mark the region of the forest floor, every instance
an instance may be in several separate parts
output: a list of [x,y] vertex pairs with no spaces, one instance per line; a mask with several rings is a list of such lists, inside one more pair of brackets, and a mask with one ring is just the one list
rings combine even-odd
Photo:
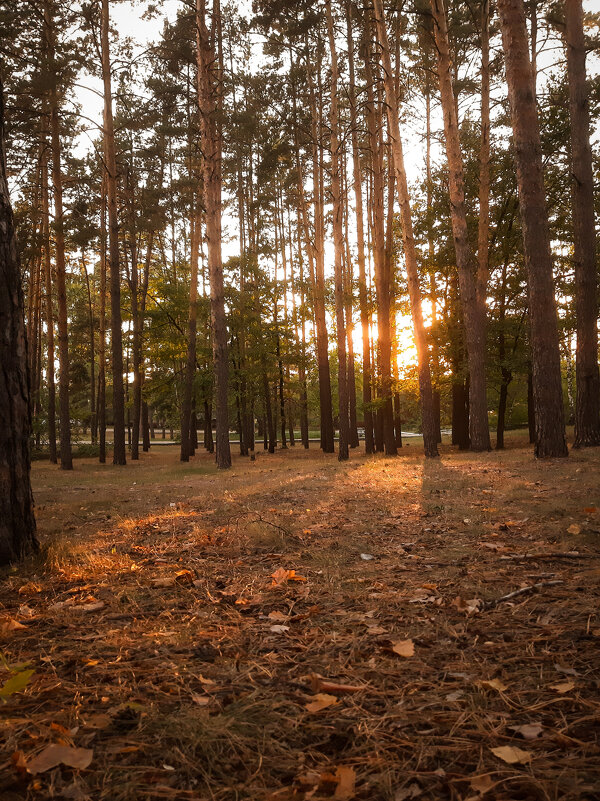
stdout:
[[232,471],[218,474],[209,455],[201,453],[188,465],[179,465],[177,448],[159,448],[124,469],[81,459],[70,474],[38,461],[32,468],[42,555],[0,577],[0,704],[0,797],[4,799],[146,800],[323,799],[522,800],[599,799],[600,791],[600,452],[572,452],[568,460],[535,461],[520,435],[511,435],[507,451],[476,455],[443,447],[441,460],[425,462],[415,442],[394,459],[355,454],[345,465],[315,449],[260,454],[255,464],[235,456]]

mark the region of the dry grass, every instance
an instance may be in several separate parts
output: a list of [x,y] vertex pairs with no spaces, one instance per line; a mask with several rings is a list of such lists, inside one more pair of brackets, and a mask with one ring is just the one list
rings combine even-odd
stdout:
[[[70,476],[39,462],[33,470],[44,556],[5,576],[0,588],[3,613],[27,626],[4,634],[3,653],[10,666],[29,661],[36,671],[26,691],[9,697],[1,730],[5,757],[0,766],[0,795],[5,799],[68,798],[119,801],[139,799],[311,799],[354,797],[358,799],[478,799],[487,780],[485,799],[594,799],[600,796],[599,700],[599,613],[600,453],[575,451],[568,460],[537,462],[516,438],[507,452],[476,455],[444,451],[440,462],[426,464],[414,444],[395,460],[354,455],[347,465],[314,451],[260,455],[255,465],[235,458],[233,471],[220,475],[204,453],[182,468],[175,448],[161,448],[124,469],[84,460]],[[53,741],[94,749],[92,765],[82,772],[62,767],[34,776],[16,768],[10,755],[20,751],[27,761]],[[315,714],[304,709],[316,692],[313,673],[338,683],[365,686]],[[508,744],[529,752],[527,763],[508,765],[490,750]],[[492,602],[523,585],[562,580],[494,607]],[[271,574],[282,566],[308,579],[274,586]],[[394,641],[412,639],[416,654],[406,660],[392,653]],[[345,796],[336,769],[353,768],[355,789]],[[539,722],[541,734],[529,742],[511,727]],[[489,601],[491,607],[468,614],[455,598]],[[103,602],[103,607],[83,612],[81,606]],[[483,684],[497,678],[505,689]]]

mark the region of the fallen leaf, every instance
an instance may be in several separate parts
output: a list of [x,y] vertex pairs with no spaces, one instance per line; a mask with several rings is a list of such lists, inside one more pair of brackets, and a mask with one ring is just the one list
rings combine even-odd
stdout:
[[508,764],[526,764],[530,762],[532,758],[532,754],[514,746],[501,746],[491,749],[492,753]]
[[520,725],[510,726],[508,728],[520,735],[527,740],[534,740],[538,738],[543,731],[543,727],[541,723],[537,722]]
[[175,582],[182,584],[192,584],[194,580],[194,575],[190,570],[186,569],[181,570],[176,572],[175,577]]
[[24,690],[27,686],[35,670],[21,670],[6,680],[0,689],[0,698],[7,698],[16,693]]
[[464,600],[461,596],[457,596],[452,603],[459,611],[466,612],[467,615],[473,614],[479,611],[482,605],[482,600],[477,598]]
[[285,625],[279,624],[275,624],[271,626],[270,627],[270,631],[274,633],[281,634],[285,633],[285,632],[289,631],[290,627]]
[[210,696],[204,696],[192,693],[191,696],[192,701],[199,706],[207,706],[210,702],[211,699]]
[[326,693],[319,693],[314,696],[313,700],[305,705],[305,709],[310,713],[315,713],[333,705],[338,703],[338,699],[334,696]]
[[408,658],[413,656],[415,651],[413,642],[410,638],[409,640],[397,641],[392,646],[392,651],[401,657]]
[[50,744],[39,754],[30,761],[27,765],[28,772],[34,774],[45,772],[61,764],[78,769],[85,769],[90,765],[93,755],[93,749],[77,748],[64,745]]
[[376,635],[381,635],[387,633],[386,629],[380,626],[375,625],[373,626],[368,626],[367,630],[367,634],[375,636]]
[[580,675],[577,670],[559,664],[555,662],[554,667],[557,672],[567,675],[574,676],[576,677]]
[[280,611],[273,611],[268,614],[268,617],[270,620],[282,622],[288,620],[288,616]]
[[493,689],[499,692],[504,692],[508,687],[499,679],[494,679],[490,680],[485,680],[480,682],[481,686],[489,689]]
[[377,558],[373,555],[368,553],[360,553],[360,558],[365,561],[369,561],[374,559]]
[[571,534],[576,535],[580,534],[582,529],[580,525],[576,524],[573,524],[568,527],[567,532]]
[[490,774],[482,774],[477,776],[471,777],[470,782],[471,789],[473,789],[481,795],[483,795],[495,786],[495,782],[491,778]]
[[336,770],[335,777],[337,781],[337,786],[333,798],[339,801],[346,801],[354,796],[355,786],[356,774],[353,768],[348,766],[339,766]]
[[593,514],[597,511],[597,507],[593,506],[589,506],[591,507],[586,507],[584,508],[584,512],[587,514]]
[[23,751],[14,751],[11,757],[11,760],[16,771],[22,776],[26,773],[27,765],[25,757]]
[[575,688],[575,683],[570,681],[556,684],[550,686],[550,688],[554,690],[560,694],[564,694],[569,692]]
[[8,617],[0,618],[0,634],[6,634],[13,631],[20,630],[28,628],[16,620],[12,618]]

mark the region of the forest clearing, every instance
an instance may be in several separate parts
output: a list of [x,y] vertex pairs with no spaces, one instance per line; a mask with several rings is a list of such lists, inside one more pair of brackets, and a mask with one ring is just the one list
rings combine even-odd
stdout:
[[600,374],[599,363],[600,5],[588,0],[0,0],[0,801],[598,801],[600,794]]
[[[358,456],[348,464],[315,450],[261,455],[254,464],[237,456],[229,473],[219,472],[208,454],[182,466],[175,446],[153,450],[127,473],[85,459],[67,476],[38,461],[32,468],[42,552],[2,583],[4,653],[8,663],[34,671],[26,687],[3,704],[1,792],[3,799],[297,799],[595,799],[600,780],[598,741],[600,621],[599,607],[600,455],[595,449],[578,452],[567,461],[533,462],[521,434],[510,434],[507,451],[480,456],[443,449],[441,461],[424,460],[420,447],[405,447],[398,459]],[[66,764],[46,771],[43,760],[51,743],[74,748],[87,767],[75,771]],[[504,601],[505,594],[544,583]]]

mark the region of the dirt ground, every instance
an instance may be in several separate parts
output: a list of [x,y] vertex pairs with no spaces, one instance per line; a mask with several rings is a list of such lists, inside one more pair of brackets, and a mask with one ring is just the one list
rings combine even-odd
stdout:
[[81,459],[71,475],[39,461],[32,468],[42,555],[0,577],[0,742],[0,798],[12,799],[194,799],[198,801],[337,799],[567,800],[600,798],[600,452],[572,452],[568,460],[536,462],[517,434],[505,452],[474,455],[443,447],[441,460],[426,463],[416,442],[394,459],[355,454],[345,465],[315,449],[260,454],[255,464],[236,456],[231,472],[219,473],[204,452],[182,467],[175,447],[160,447],[124,469]]

